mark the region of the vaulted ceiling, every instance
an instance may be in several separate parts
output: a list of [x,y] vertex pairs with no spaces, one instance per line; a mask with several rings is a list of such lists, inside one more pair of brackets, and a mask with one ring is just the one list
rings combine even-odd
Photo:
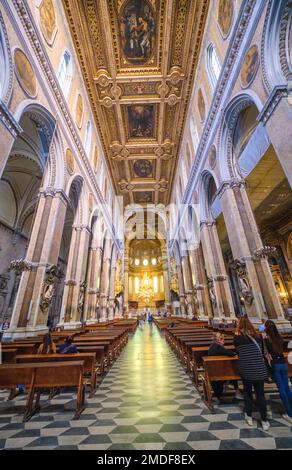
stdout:
[[107,158],[110,171],[117,194],[124,195],[124,204],[137,203],[168,203],[194,78],[201,50],[201,44],[210,0],[63,0],[72,35]]

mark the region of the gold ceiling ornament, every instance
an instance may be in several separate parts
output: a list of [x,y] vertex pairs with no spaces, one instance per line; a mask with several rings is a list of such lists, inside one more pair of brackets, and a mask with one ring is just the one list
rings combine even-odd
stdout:
[[110,75],[107,70],[103,69],[97,72],[95,79],[96,83],[101,87],[104,88],[108,87],[111,82],[112,79],[111,79]]
[[176,94],[172,94],[166,99],[168,100],[166,100],[169,105],[170,106],[174,106],[179,102],[179,98]]
[[160,181],[153,185],[155,186],[154,187],[155,191],[163,192],[167,191],[168,187],[168,182],[166,180],[162,180]]
[[114,104],[114,100],[108,96],[106,96],[101,102],[101,104],[107,108],[111,108]]
[[131,182],[123,180],[119,182],[120,191],[123,192],[129,192],[133,191],[134,187],[134,186]]
[[[204,30],[210,4],[210,0],[103,0],[62,0],[65,9],[91,103],[104,150],[117,194],[122,194],[121,186],[125,192],[125,186],[118,183],[124,179],[128,181],[132,175],[136,191],[152,194],[152,200],[159,204],[168,204],[177,160],[192,91],[192,87],[201,50]],[[145,159],[146,154],[149,160],[154,160],[153,178],[148,178],[147,188],[144,180],[131,174],[131,160]],[[161,166],[154,161],[163,160],[163,173],[169,181],[167,191],[155,190],[154,184],[161,179]],[[140,117],[135,114],[135,107],[143,107],[144,113]],[[134,33],[140,32],[139,39],[129,36],[127,27]],[[114,149],[118,139],[122,149]],[[135,202],[129,197],[125,202],[130,203]],[[168,139],[168,147],[163,145]]]

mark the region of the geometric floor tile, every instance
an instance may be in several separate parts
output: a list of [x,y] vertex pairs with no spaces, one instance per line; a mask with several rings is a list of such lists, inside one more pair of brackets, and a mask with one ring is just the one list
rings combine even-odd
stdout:
[[27,423],[22,423],[22,414],[26,400],[26,395],[17,397],[13,402],[6,402],[8,394],[0,391],[0,449],[85,450],[198,450],[210,449],[214,450],[259,449],[292,449],[292,429],[281,417],[282,407],[277,394],[267,395],[271,428],[265,433],[256,421],[251,429],[244,420],[243,403],[229,400],[229,393],[226,399],[226,403],[216,406],[214,413],[210,412],[201,399],[190,378],[184,371],[163,337],[155,326],[144,325],[130,338],[126,347],[101,384],[93,397],[86,397],[86,408],[79,420],[73,422],[74,410],[74,397],[69,393],[62,393],[49,402],[46,396],[41,398],[41,411]]

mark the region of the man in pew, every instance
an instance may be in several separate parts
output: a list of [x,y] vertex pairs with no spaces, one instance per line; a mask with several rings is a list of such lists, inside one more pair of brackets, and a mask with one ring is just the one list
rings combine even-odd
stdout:
[[[225,338],[223,333],[218,332],[213,335],[213,341],[210,347],[208,352],[208,356],[227,356],[232,357],[236,356],[236,352],[226,349],[224,346]],[[212,382],[212,386],[215,396],[220,404],[221,398],[223,394],[225,382],[219,381],[221,382]],[[232,384],[235,390],[235,398],[239,400],[243,400],[243,396],[239,389],[238,382],[236,381],[231,381]]]
[[65,337],[64,343],[59,346],[58,351],[61,354],[77,354],[78,352],[77,348],[75,344],[73,344],[73,338],[74,337],[70,336],[66,338]]

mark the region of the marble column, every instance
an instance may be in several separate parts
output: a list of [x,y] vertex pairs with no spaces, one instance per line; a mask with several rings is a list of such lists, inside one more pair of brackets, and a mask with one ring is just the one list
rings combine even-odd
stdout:
[[166,254],[163,254],[162,260],[163,280],[164,286],[165,302],[165,306],[167,310],[170,310],[171,306],[170,288],[169,284],[168,267],[168,258]]
[[271,319],[280,321],[280,323],[284,321],[284,314],[277,293],[268,261],[267,256],[270,252],[270,248],[264,247],[259,232],[243,181],[239,180],[233,180],[228,182],[224,182],[219,192],[224,218],[233,255],[235,260],[234,269],[236,269],[240,285],[241,295],[243,297],[247,314],[256,322],[267,317]]
[[183,255],[182,258],[181,262],[184,281],[186,300],[186,313],[189,318],[192,318],[194,313],[194,306],[193,289],[193,285],[192,281],[188,255]]
[[208,286],[215,319],[226,318],[234,320],[235,316],[229,282],[225,267],[221,248],[219,240],[215,221],[203,221],[201,224],[201,238],[204,258],[205,260],[208,279]]
[[116,265],[111,266],[110,275],[109,296],[109,320],[113,320],[114,319],[115,301],[115,289],[116,275],[117,269]]
[[15,120],[13,116],[9,110],[4,103],[0,99],[0,140],[1,144],[0,149],[0,179],[2,176],[4,171],[14,143],[16,138],[21,134],[22,130],[18,123]]
[[186,316],[187,313],[186,308],[186,299],[184,283],[182,269],[181,265],[177,264],[176,263],[176,267],[178,282],[179,292],[180,304],[181,314],[182,316]]
[[109,258],[105,258],[107,259],[103,259],[102,268],[101,282],[100,291],[100,321],[104,322],[108,320],[109,297],[109,293],[110,275],[111,259]]
[[88,257],[88,249],[90,234],[90,227],[86,225],[73,225],[72,231],[73,230],[70,247],[66,276],[62,305],[60,326],[64,326],[65,329],[73,329],[81,326],[81,318],[83,311],[86,286],[85,287],[86,272],[86,268]]
[[191,269],[193,278],[194,289],[195,295],[194,293],[196,313],[199,319],[206,320],[213,317],[212,307],[211,304],[207,278],[206,273],[204,267],[204,262],[202,250],[201,246],[196,249],[189,252]]
[[[265,126],[268,132],[269,137],[275,151],[285,174],[291,186],[292,186],[292,158],[291,160],[292,149],[290,125],[292,118],[292,104],[289,105],[286,98],[282,98],[276,107],[273,109],[271,118],[268,115],[270,108],[267,109],[262,118]],[[264,121],[268,118],[267,122]]]
[[101,270],[102,252],[102,248],[97,246],[93,243],[89,250],[88,270],[87,277],[87,286],[85,299],[84,312],[86,320],[88,324],[97,322],[96,313],[96,309],[97,303],[99,299],[100,279]]
[[[50,299],[52,298],[53,286],[46,285],[46,281],[48,270],[57,265],[61,241],[67,206],[67,197],[63,191],[49,188],[41,191],[25,260],[16,260],[16,263],[21,265],[22,274],[12,316],[10,329],[5,336],[16,337],[20,337],[24,335],[33,335],[47,331],[47,322]],[[43,291],[46,286],[48,291]]]

